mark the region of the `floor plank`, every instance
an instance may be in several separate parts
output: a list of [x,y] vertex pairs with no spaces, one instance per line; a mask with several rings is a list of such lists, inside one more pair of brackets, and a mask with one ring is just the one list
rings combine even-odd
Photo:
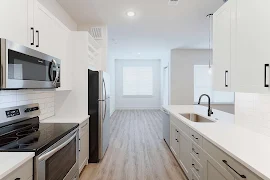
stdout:
[[80,180],[186,180],[186,178],[163,139],[162,130],[162,112],[158,110],[119,110],[112,115],[111,122],[111,136],[110,145],[102,161],[97,164],[90,164],[85,167],[80,177]]

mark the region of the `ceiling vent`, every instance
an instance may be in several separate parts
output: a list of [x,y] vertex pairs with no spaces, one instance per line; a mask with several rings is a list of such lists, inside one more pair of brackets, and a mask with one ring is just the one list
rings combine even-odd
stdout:
[[171,5],[177,5],[179,1],[180,0],[169,0],[168,4]]
[[91,26],[90,33],[95,40],[102,40],[103,38],[102,27],[92,27]]

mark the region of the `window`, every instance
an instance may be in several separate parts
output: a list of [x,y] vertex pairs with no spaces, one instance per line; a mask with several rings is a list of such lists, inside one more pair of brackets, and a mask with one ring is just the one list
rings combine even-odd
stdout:
[[[201,94],[207,94],[211,97],[211,101],[214,103],[233,103],[234,105],[234,93],[232,92],[226,92],[214,91],[212,88],[212,77],[208,72],[208,66],[206,65],[195,65],[194,68],[194,102],[196,102],[197,103]],[[206,98],[202,98],[202,102],[206,102],[209,100]]]
[[123,95],[126,96],[152,96],[153,94],[153,72],[152,67],[123,67]]

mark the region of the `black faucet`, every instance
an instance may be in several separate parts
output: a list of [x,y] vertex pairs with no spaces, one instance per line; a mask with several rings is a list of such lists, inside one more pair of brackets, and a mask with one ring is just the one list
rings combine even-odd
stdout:
[[198,105],[199,104],[201,103],[201,98],[204,96],[208,97],[208,116],[210,117],[213,113],[211,106],[210,108],[211,99],[210,101],[210,96],[206,94],[202,94],[199,99]]

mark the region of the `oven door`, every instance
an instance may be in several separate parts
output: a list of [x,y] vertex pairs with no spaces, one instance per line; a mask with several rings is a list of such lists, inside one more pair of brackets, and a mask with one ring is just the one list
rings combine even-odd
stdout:
[[68,180],[79,179],[79,173],[78,154],[79,140],[78,133],[78,129],[75,130],[60,140],[44,152],[35,158],[35,168],[34,170],[35,180]]
[[10,41],[1,39],[1,89],[26,89],[55,88],[60,87],[60,60],[56,58],[50,56],[34,50],[24,46],[19,45]]

